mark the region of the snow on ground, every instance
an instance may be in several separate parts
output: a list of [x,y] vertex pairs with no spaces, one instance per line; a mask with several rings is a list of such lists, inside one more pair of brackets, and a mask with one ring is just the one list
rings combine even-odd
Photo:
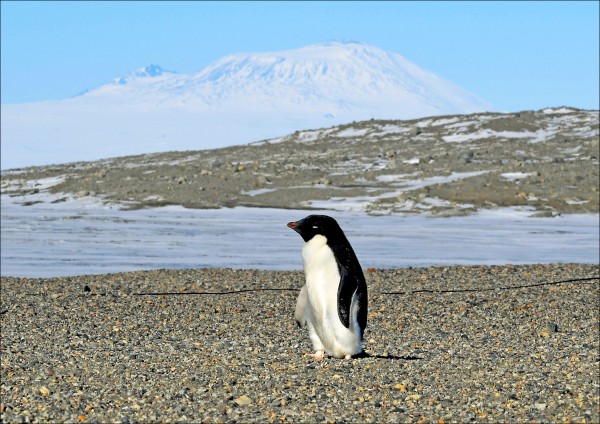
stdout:
[[[386,175],[378,176],[377,180],[387,182],[398,188],[378,195],[374,195],[358,196],[350,198],[340,197],[333,197],[327,200],[313,200],[304,202],[304,206],[312,208],[332,210],[336,211],[362,213],[366,211],[369,204],[384,199],[397,198],[405,192],[410,191],[437,184],[443,184],[488,173],[489,171],[486,170],[482,171],[478,171],[458,173],[454,172],[447,176],[438,176],[420,179],[403,179],[404,175]],[[420,211],[430,209],[435,205],[436,201],[429,202],[425,199],[425,204],[418,204],[410,201],[406,203],[403,208],[407,212],[418,210]],[[369,190],[374,191],[378,190],[376,187]],[[472,205],[463,205],[463,207],[469,207]]]
[[420,163],[420,159],[415,157],[407,160],[403,160],[402,162],[406,164],[412,165],[416,165]]
[[[17,204],[7,196],[1,196],[2,227],[1,272],[3,276],[44,277],[101,273],[164,268],[170,269],[212,267],[272,269],[302,269],[301,238],[286,227],[286,223],[309,215],[309,211],[250,208],[207,210],[186,209],[178,206],[128,211],[73,200],[58,204],[41,203],[25,207]],[[352,244],[363,267],[390,268],[434,265],[575,262],[597,263],[599,254],[598,215],[569,215],[553,218],[532,218],[526,209],[500,209],[483,211],[467,217],[429,218],[422,216],[368,216],[364,214],[344,211],[322,211],[337,219]]]
[[564,114],[573,113],[574,109],[565,107],[561,107],[563,108],[547,108],[542,111],[546,114]]
[[[192,210],[179,207],[170,207],[129,211],[120,210],[118,206],[102,204],[98,197],[48,193],[49,188],[63,181],[62,177],[21,183],[32,191],[24,196],[9,196],[18,186],[3,185],[1,203],[1,275],[41,277],[163,268],[224,267],[270,269],[301,269],[301,241],[285,227],[286,222],[307,216],[307,211],[241,208],[212,210]],[[326,209],[326,213],[338,219],[353,244],[364,267],[394,267],[463,264],[489,264],[555,262],[596,262],[598,257],[598,215],[571,215],[555,218],[530,218],[528,209],[507,209],[480,212],[467,217],[429,218],[423,215],[368,216],[364,212],[367,205],[375,200],[400,196],[403,192],[434,184],[441,184],[482,174],[487,170],[420,179],[416,173],[379,176],[377,180],[391,183],[396,189],[377,195],[310,202],[307,206]],[[409,212],[419,208],[422,212],[444,204],[444,200],[432,197],[408,202],[400,209]],[[504,178],[525,178],[527,173],[505,173]],[[272,189],[259,189],[244,194],[259,195]]]
[[387,124],[379,127],[368,135],[373,138],[376,137],[383,137],[387,135],[398,135],[406,133],[410,131],[410,127],[399,125]]
[[[48,204],[58,204],[63,202],[67,199],[72,200],[78,200],[77,205],[80,207],[84,206],[97,207],[102,204],[102,198],[97,196],[90,196],[88,195],[82,196],[71,193],[50,193],[49,189],[63,182],[69,175],[60,175],[62,176],[44,178],[35,180],[2,180],[2,205],[7,204],[19,205],[19,206],[39,203]],[[10,195],[19,190],[28,190],[27,194],[13,197]],[[2,219],[2,226],[6,225],[4,219]]]
[[62,176],[44,178],[35,180],[10,180],[10,183],[5,183],[3,179],[2,189],[8,191],[20,189],[33,190],[37,190],[41,191],[46,190],[52,187],[61,183],[66,179],[67,175],[60,175]]
[[484,129],[477,132],[463,134],[461,133],[444,136],[441,138],[447,142],[459,143],[476,140],[494,138],[505,138],[509,139],[522,138],[526,138],[530,139],[530,142],[538,142],[546,139],[555,133],[548,131],[539,131],[535,132],[527,131],[493,131],[488,129]]
[[359,129],[353,128],[350,128],[340,131],[335,134],[336,137],[344,138],[349,137],[347,138],[361,137],[365,136],[370,130],[370,128],[365,128]]
[[514,181],[526,178],[532,175],[533,175],[533,173],[515,172],[510,172],[508,173],[502,173],[501,176],[506,179],[512,181]]
[[246,191],[241,191],[240,193],[244,195],[253,196],[255,196],[267,193],[276,191],[278,189],[263,188],[262,189],[258,189]]

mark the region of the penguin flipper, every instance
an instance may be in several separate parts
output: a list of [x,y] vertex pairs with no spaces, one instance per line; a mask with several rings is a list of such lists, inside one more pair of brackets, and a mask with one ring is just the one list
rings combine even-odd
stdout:
[[297,300],[295,312],[295,318],[297,325],[301,328],[305,326],[307,322],[306,311],[307,304],[308,300],[307,290],[305,284],[301,290]]
[[358,290],[358,281],[352,277],[347,268],[343,267],[340,267],[340,274],[341,274],[337,297],[338,303],[338,315],[342,323],[346,328],[350,328],[350,314],[353,295]]

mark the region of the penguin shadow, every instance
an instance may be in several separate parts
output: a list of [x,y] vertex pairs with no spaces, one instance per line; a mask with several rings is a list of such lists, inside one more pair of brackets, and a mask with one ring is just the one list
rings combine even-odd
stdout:
[[357,359],[370,358],[386,360],[402,360],[406,361],[419,360],[425,359],[423,357],[419,357],[414,355],[405,355],[401,356],[391,355],[383,355],[371,354],[364,351],[360,353],[352,356],[352,359]]

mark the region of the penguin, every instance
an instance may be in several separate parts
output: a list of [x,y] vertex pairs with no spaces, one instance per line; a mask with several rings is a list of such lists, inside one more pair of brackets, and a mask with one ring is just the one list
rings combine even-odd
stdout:
[[297,232],[304,240],[302,251],[305,279],[305,284],[302,288],[296,304],[295,317],[298,326],[308,326],[309,336],[316,353],[308,355],[320,360],[327,354],[336,358],[350,358],[363,352],[363,335],[367,325],[367,314],[368,306],[367,287],[363,272],[355,253],[345,235],[335,219],[325,215],[310,215],[296,222],[290,222],[286,225]]

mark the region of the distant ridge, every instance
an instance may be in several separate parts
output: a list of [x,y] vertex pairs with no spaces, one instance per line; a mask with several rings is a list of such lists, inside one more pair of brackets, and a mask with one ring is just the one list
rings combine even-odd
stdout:
[[65,100],[24,104],[2,105],[2,169],[163,151],[204,149],[245,143],[280,136],[298,130],[332,126],[356,120],[377,119],[408,119],[428,116],[493,111],[493,106],[469,92],[417,66],[401,56],[364,43],[330,42],[281,52],[236,54],[224,57],[196,73],[181,74],[165,70],[158,65],[151,65],[134,70],[106,84]]

